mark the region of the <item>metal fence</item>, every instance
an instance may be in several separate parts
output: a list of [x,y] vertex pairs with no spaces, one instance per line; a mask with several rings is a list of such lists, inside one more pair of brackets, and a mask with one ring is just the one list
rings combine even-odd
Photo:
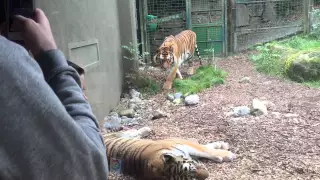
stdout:
[[197,42],[199,49],[200,53],[205,56],[212,55],[213,49],[216,56],[223,55],[226,53],[226,39],[227,35],[226,30],[226,20],[225,16],[226,12],[226,1],[222,0],[191,0],[191,25],[192,29],[197,35]]
[[207,50],[214,49],[215,55],[225,55],[229,52],[236,52],[248,49],[258,43],[264,43],[291,35],[303,31],[308,32],[311,26],[311,18],[310,13],[313,1],[313,7],[320,7],[320,0],[137,0],[140,4],[138,8],[140,20],[139,27],[141,34],[139,37],[144,44],[142,50],[144,52],[150,52],[152,58],[157,49],[162,43],[166,36],[175,35],[186,29],[191,29],[197,33],[197,42],[201,53],[205,54]]
[[225,0],[138,0],[139,7],[137,7],[140,17],[139,28],[141,32],[139,36],[140,41],[144,43],[142,51],[151,53],[150,59],[154,55],[157,49],[168,35],[175,35],[186,29],[192,29],[197,35],[197,40],[200,52],[203,55],[211,49],[215,49],[214,52],[218,55],[226,53],[225,42],[226,35],[225,30],[225,20],[224,16],[225,10]]
[[146,7],[144,15],[146,18],[147,23],[146,24],[146,38],[147,44],[146,49],[153,55],[164,40],[168,36],[177,34],[182,31],[186,29],[186,4],[185,0],[147,0],[146,4],[145,2]]
[[314,0],[313,3],[313,7],[316,9],[320,9],[320,0]]
[[320,37],[320,0],[314,0],[311,12],[311,32],[312,34],[316,33],[314,34],[319,34]]
[[258,43],[263,43],[267,42],[290,35],[291,35],[303,30],[304,24],[304,1],[300,0],[236,0],[233,8],[235,9],[232,21],[234,23],[233,42],[233,51],[240,51],[245,50],[249,48]]

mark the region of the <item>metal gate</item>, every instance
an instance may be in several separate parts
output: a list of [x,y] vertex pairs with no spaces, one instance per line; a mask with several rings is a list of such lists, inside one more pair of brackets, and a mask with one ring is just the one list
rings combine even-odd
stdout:
[[191,25],[192,29],[197,35],[197,41],[200,53],[203,55],[210,55],[213,48],[214,52],[217,56],[226,54],[226,46],[227,38],[225,18],[226,17],[225,4],[226,0],[188,0],[191,1]]
[[144,10],[143,14],[145,21],[145,28],[144,26],[145,31],[142,33],[145,33],[145,50],[151,54],[151,58],[153,56],[158,48],[162,43],[167,36],[171,35],[175,35],[182,31],[186,29],[186,5],[185,0],[144,0],[144,7],[143,5]]
[[240,51],[245,50],[253,46],[258,43],[264,43],[290,35],[294,34],[300,31],[303,31],[304,25],[304,12],[305,0],[235,0],[235,7],[231,7],[235,10],[232,21],[235,25],[235,32],[231,33],[234,37],[233,38],[233,51]]
[[226,50],[225,15],[225,4],[226,0],[139,0],[141,39],[144,44],[142,50],[144,52],[148,52],[153,56],[158,48],[164,40],[166,36],[175,35],[186,29],[192,29],[197,35],[198,46],[201,54],[206,55],[208,49],[214,49],[216,55],[225,54]]

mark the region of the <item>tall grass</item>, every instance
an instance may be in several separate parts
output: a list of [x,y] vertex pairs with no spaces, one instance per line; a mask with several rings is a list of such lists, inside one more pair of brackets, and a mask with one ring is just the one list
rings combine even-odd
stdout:
[[228,74],[224,71],[219,69],[215,69],[211,66],[203,66],[199,67],[194,75],[186,79],[180,80],[181,79],[176,79],[173,84],[173,86],[177,92],[180,92],[184,94],[192,94],[200,92],[205,89],[216,85],[223,84],[224,80],[227,75]]

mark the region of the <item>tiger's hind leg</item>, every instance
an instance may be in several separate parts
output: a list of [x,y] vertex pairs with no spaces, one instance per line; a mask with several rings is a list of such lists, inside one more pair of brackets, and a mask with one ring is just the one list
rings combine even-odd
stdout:
[[195,158],[203,158],[211,160],[215,162],[221,163],[222,162],[228,162],[232,161],[237,157],[232,152],[227,150],[228,146],[227,143],[221,142],[216,142],[205,145],[199,144],[194,142],[182,140],[180,145],[175,148],[177,148],[182,150],[186,152],[191,156]]
[[196,52],[200,62],[200,65],[203,65],[201,56],[200,55],[199,50],[196,43],[195,48]]
[[195,72],[194,71],[194,67],[193,56],[190,54],[189,53],[189,57],[187,61],[188,61],[189,68],[188,69],[187,74],[190,76],[194,74]]

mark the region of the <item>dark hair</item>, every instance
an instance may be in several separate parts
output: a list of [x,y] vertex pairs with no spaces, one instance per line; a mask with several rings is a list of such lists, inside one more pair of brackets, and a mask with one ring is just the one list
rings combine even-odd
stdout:
[[72,67],[77,71],[79,75],[85,74],[85,73],[84,69],[79,66],[76,64],[68,60],[67,61],[68,65]]

